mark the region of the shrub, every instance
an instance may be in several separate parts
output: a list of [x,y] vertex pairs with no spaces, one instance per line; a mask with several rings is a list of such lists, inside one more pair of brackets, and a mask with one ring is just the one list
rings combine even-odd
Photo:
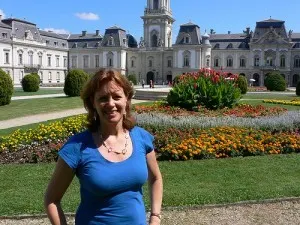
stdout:
[[76,69],[74,70],[70,70],[66,77],[64,87],[64,92],[66,95],[71,97],[76,96],[80,96],[80,93],[85,83],[89,78],[89,75],[82,70]]
[[241,94],[246,94],[247,92],[248,84],[247,80],[245,76],[239,75],[237,80],[237,84],[240,90],[241,90]]
[[299,96],[300,96],[300,80],[297,84],[296,89],[296,95]]
[[167,101],[169,105],[182,107],[188,109],[192,109],[200,105],[201,105],[209,109],[217,109],[227,107],[231,108],[237,103],[241,96],[240,90],[236,84],[237,75],[232,75],[228,77],[227,73],[222,73],[220,74],[212,70],[206,69],[202,69],[197,72],[185,74],[180,76],[177,84],[175,83],[173,88],[170,91],[167,97]]
[[34,75],[38,80],[40,84],[41,82],[40,76],[36,73],[32,73],[32,75]]
[[24,76],[21,82],[22,86],[24,92],[37,92],[39,90],[39,86],[40,80],[37,74],[29,74]]
[[277,72],[275,71],[276,72],[272,72],[266,76],[265,81],[265,85],[268,90],[273,91],[285,91],[286,87],[286,82],[284,78]]
[[135,85],[137,85],[137,81],[136,76],[135,74],[131,74],[127,76],[127,79],[133,83]]
[[1,69],[0,70],[0,106],[5,105],[6,105],[10,104],[12,95],[14,90],[13,85],[13,83],[11,77]]

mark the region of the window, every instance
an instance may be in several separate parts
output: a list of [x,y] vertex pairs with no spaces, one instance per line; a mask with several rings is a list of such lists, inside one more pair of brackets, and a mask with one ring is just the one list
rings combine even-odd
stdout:
[[83,55],[83,66],[84,68],[88,68],[89,66],[89,56],[85,55],[84,57]]
[[108,44],[109,46],[113,46],[113,37],[111,35],[109,38]]
[[72,68],[77,68],[77,56],[72,56]]
[[62,43],[62,47],[65,47],[67,45],[64,43]]
[[228,57],[227,60],[227,67],[232,67],[233,65],[233,61],[232,57]]
[[233,44],[231,42],[229,45],[228,43],[227,49],[232,49],[233,48]]
[[95,55],[95,67],[98,68],[99,67],[99,63],[100,59],[99,61],[99,55]]
[[67,57],[64,57],[63,60],[64,60],[63,63],[64,67],[67,67]]
[[107,55],[107,66],[109,67],[113,67],[114,66],[114,62],[113,58],[114,56],[112,52],[109,52]]
[[52,73],[50,71],[48,74],[48,80],[52,80]]
[[189,57],[190,56],[186,55],[184,57],[184,62],[183,66],[185,67],[189,67],[190,65]]
[[257,56],[255,56],[254,59],[254,66],[257,67],[260,65],[260,58]]
[[56,80],[60,80],[60,72],[57,72],[56,76]]
[[219,49],[220,48],[220,44],[218,43],[216,43],[214,47],[214,49]]
[[48,40],[46,40],[46,44],[49,44],[51,42]]
[[210,65],[210,59],[206,59],[206,67],[209,67]]
[[242,57],[241,59],[240,57],[240,67],[246,67],[246,59]]
[[190,59],[191,53],[189,51],[185,51],[183,54],[183,67],[190,67]]
[[283,54],[280,58],[280,67],[285,67],[285,57]]
[[9,52],[5,52],[5,64],[9,64]]
[[158,4],[159,6],[158,0],[154,0],[153,3],[153,9],[158,9]]
[[56,56],[56,67],[59,67],[60,65],[59,60],[60,62],[60,60],[59,56]]
[[8,34],[6,33],[2,33],[2,38],[7,38],[8,36]]
[[58,44],[58,42],[54,42],[54,45],[57,46]]
[[33,63],[33,53],[31,50],[28,54],[28,58],[29,56],[28,60],[30,61],[28,61],[29,65],[31,65],[32,67]]
[[148,66],[151,67],[153,66],[153,63],[151,59],[150,59],[148,63]]
[[191,37],[187,36],[183,39],[186,40],[183,42],[187,44],[190,43],[190,38]]
[[219,58],[215,58],[214,61],[214,67],[219,67],[220,66],[219,62]]
[[48,67],[51,67],[51,55],[48,55]]
[[134,65],[135,61],[133,60],[131,60],[131,67],[135,67],[135,63]]
[[18,58],[19,62],[18,63],[19,65],[23,65],[23,54],[21,53],[19,53]]
[[167,61],[167,67],[172,67],[172,61],[173,60],[169,59]]
[[271,57],[267,57],[266,61],[266,65],[269,66],[273,66],[273,58]]
[[295,56],[294,61],[294,67],[296,68],[300,68],[300,57],[299,56]]
[[39,65],[42,66],[42,55],[37,56],[39,57]]

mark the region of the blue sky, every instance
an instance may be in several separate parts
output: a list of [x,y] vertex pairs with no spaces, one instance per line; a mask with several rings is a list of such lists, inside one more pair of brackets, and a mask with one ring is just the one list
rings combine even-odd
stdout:
[[[51,29],[58,32],[81,33],[82,30],[87,30],[88,33],[94,33],[97,28],[103,35],[106,28],[116,25],[127,31],[138,39],[143,35],[143,23],[141,17],[143,14],[147,0],[112,1],[100,0],[87,0],[83,1],[67,0],[53,0],[49,1],[37,0],[1,0],[0,7],[0,13],[6,18],[12,17],[14,18],[23,19],[36,24],[41,29]],[[176,20],[173,26],[173,41],[178,33],[180,25],[188,22],[192,22],[200,26],[201,32],[203,35],[205,28],[208,32],[212,27],[217,33],[226,33],[230,31],[233,33],[241,33],[247,26],[254,30],[256,22],[270,18],[284,20],[287,30],[292,29],[294,33],[300,33],[300,0],[292,0],[280,3],[274,0],[251,0],[253,1],[223,0],[187,0],[183,1],[177,0],[171,0],[171,5],[173,16]]]

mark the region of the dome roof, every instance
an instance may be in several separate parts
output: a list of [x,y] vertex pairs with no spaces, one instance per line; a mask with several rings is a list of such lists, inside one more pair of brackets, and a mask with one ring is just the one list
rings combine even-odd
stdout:
[[205,32],[203,36],[201,37],[205,38],[209,38],[210,36]]
[[138,45],[136,40],[132,35],[128,34],[126,35],[128,42],[128,47],[133,48],[137,48]]

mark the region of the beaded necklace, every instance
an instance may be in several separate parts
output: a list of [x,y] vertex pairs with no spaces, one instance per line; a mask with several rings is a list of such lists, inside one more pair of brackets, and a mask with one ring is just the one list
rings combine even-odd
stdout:
[[121,154],[125,155],[127,153],[127,149],[129,136],[127,132],[126,131],[125,129],[124,131],[125,143],[124,147],[121,151],[117,151],[113,150],[113,148],[106,143],[103,138],[102,135],[100,137],[103,143],[103,145],[108,151],[108,153],[111,153],[112,152],[116,154]]

